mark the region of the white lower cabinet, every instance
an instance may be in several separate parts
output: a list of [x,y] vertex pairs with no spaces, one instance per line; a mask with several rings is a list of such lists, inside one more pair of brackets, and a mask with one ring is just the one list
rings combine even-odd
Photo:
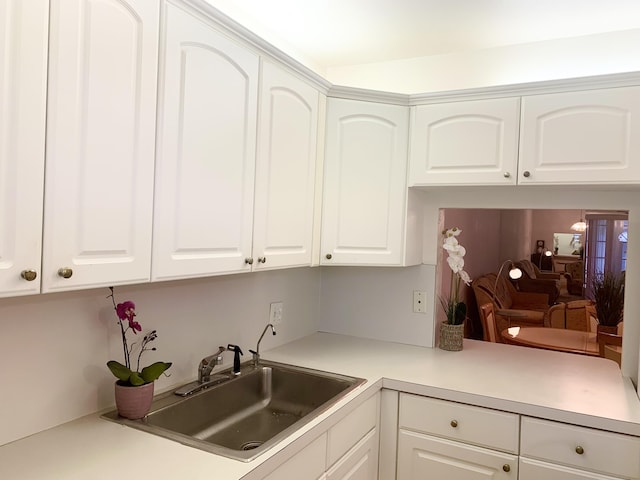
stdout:
[[326,480],[376,480],[378,477],[378,455],[379,437],[377,429],[374,428],[346,454],[327,472]]
[[266,480],[378,480],[378,469],[380,394],[377,393],[349,412],[338,422],[289,459],[279,465],[267,475],[258,477],[250,476],[245,478],[259,478]]
[[[613,478],[636,479],[640,478],[640,438],[631,436],[527,417],[523,417],[521,427],[521,465],[523,469],[519,480],[537,480],[541,478],[552,480],[570,480],[586,478],[603,479]],[[540,472],[546,472],[542,477]]]
[[491,450],[401,429],[399,433],[398,446],[398,480],[456,480],[517,479],[517,455],[496,452]]
[[327,434],[325,433],[319,437],[306,447],[273,471],[268,475],[264,477],[264,480],[316,480],[324,477],[326,462]]
[[518,450],[519,430],[518,415],[493,410],[407,394],[400,394],[397,470],[397,480],[483,480],[487,479],[502,480],[518,478]]

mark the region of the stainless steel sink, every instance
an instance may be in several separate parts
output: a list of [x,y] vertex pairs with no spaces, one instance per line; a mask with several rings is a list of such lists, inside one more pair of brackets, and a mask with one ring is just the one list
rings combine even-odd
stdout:
[[198,448],[240,460],[248,461],[260,454],[328,408],[339,399],[364,382],[363,379],[262,360],[258,368],[249,363],[243,364],[240,376],[233,376],[229,370],[220,373],[228,376],[228,380],[186,397],[178,397],[171,392],[158,396],[154,401],[151,412],[144,419],[133,421],[119,417],[116,412],[106,413],[105,418]]

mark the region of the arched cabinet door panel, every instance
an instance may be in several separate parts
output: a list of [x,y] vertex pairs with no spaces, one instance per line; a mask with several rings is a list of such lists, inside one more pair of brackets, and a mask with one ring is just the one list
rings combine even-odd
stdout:
[[640,183],[640,87],[627,87],[522,97],[522,116],[518,183],[553,184],[587,184]]
[[250,270],[253,210],[258,80],[258,56],[230,40],[209,25],[169,2],[166,8],[166,41],[161,79],[156,177],[152,279],[157,280],[193,277]]
[[156,96],[159,22],[159,3],[146,0],[51,0],[44,229],[42,291],[53,291],[149,281],[150,275],[156,112]]
[[48,0],[5,0],[0,3],[0,62],[0,285],[0,297],[40,293],[41,255],[46,102],[48,26]]
[[517,176],[517,159],[520,98],[508,98],[423,105],[412,107],[410,169],[410,186],[430,185],[515,185]]
[[317,90],[273,63],[263,61],[261,78],[258,139],[255,190],[253,244],[253,258],[265,260],[252,263],[255,270],[312,265],[312,250],[319,97]]
[[328,102],[327,115],[321,255],[320,262],[326,265],[364,264],[373,265],[400,265],[403,261],[404,236],[407,192],[406,183],[408,113],[405,107],[330,98]]

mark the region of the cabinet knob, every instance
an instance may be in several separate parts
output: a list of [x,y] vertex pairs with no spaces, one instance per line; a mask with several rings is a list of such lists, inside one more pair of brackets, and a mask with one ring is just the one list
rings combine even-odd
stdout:
[[37,277],[37,272],[34,270],[29,270],[24,270],[21,272],[21,276],[24,280],[28,281],[32,281],[36,279]]
[[266,257],[258,257],[258,262],[263,264],[266,263]]
[[330,260],[332,258],[332,254],[326,254],[326,259]]
[[252,265],[253,263],[253,258],[249,257],[247,258],[245,258],[245,264]]
[[510,178],[511,176],[510,172],[504,172],[503,174],[504,178]]
[[504,464],[502,468],[504,472],[510,472],[510,465],[508,464]]
[[584,450],[582,446],[577,446],[575,449],[576,453],[580,455],[582,455],[584,452]]
[[454,419],[455,420],[451,420],[450,424],[452,428],[457,428],[458,424],[458,421]]
[[523,174],[523,176],[527,178],[531,176],[531,173],[528,171],[524,171]]
[[65,268],[67,267],[63,268],[60,268],[57,273],[58,273],[58,276],[67,279],[71,277],[73,273],[73,270],[70,268]]

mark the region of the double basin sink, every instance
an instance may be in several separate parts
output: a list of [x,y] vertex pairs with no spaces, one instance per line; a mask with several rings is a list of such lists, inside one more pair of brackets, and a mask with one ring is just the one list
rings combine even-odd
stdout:
[[363,383],[364,379],[262,360],[257,368],[248,363],[243,364],[240,375],[234,376],[230,369],[220,372],[220,383],[184,397],[178,397],[172,391],[155,397],[150,413],[141,420],[129,420],[119,417],[116,411],[103,415],[108,419],[207,451],[244,461],[248,461],[259,455],[327,409],[341,398]]

